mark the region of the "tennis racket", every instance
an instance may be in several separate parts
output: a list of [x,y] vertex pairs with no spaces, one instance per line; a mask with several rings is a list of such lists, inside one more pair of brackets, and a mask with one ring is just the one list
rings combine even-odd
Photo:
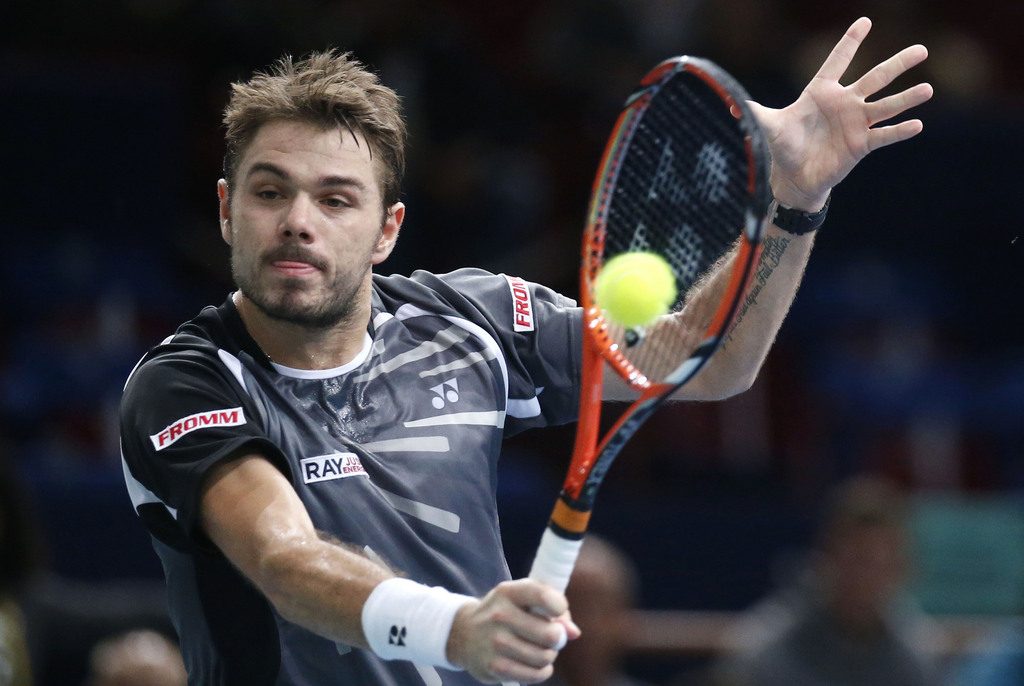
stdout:
[[[727,72],[706,59],[685,56],[668,59],[649,72],[626,102],[607,144],[593,185],[582,246],[581,301],[584,313],[581,401],[573,458],[528,576],[565,592],[589,521],[599,485],[624,444],[667,397],[691,379],[717,350],[735,318],[759,256],[770,192],[767,181],[769,157],[767,144],[747,102],[748,94]],[[656,252],[672,267],[680,296],[671,312],[644,329],[626,329],[607,320],[595,298],[595,282],[604,264],[617,254],[636,251]],[[640,394],[599,441],[604,363]],[[687,294],[697,289],[703,295],[688,302]]]

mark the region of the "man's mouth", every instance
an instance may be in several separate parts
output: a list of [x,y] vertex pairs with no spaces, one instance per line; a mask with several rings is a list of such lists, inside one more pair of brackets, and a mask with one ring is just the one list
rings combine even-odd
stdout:
[[283,246],[273,251],[266,256],[266,263],[277,272],[290,277],[298,277],[310,275],[316,272],[325,270],[326,266],[321,259],[307,250],[296,246]]
[[297,277],[308,275],[318,271],[317,267],[307,262],[294,260],[277,260],[271,262],[271,266],[276,270],[288,276]]

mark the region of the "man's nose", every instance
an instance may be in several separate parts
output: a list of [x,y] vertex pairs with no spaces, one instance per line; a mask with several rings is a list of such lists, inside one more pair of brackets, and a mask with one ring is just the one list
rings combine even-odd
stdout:
[[281,224],[281,231],[285,237],[308,241],[312,240],[315,234],[313,220],[315,209],[313,200],[302,194],[298,194],[293,199]]

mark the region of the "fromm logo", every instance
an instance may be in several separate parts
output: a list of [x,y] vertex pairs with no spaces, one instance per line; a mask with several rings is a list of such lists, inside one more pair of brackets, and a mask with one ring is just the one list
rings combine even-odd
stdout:
[[521,278],[506,276],[511,291],[513,303],[513,323],[515,332],[530,331],[535,331],[533,307],[528,286]]
[[185,435],[196,430],[213,426],[233,426],[246,424],[242,408],[236,407],[199,413],[182,418],[174,422],[158,433],[150,436],[156,450],[159,451],[171,445]]

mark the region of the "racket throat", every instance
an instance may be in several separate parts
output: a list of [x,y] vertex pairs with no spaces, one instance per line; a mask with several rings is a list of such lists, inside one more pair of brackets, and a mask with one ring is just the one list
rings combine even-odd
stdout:
[[576,434],[570,470],[562,492],[562,497],[570,503],[580,499],[584,482],[590,471],[596,455],[595,447],[598,443],[603,389],[603,359],[591,340],[585,339],[582,359],[580,411],[576,429]]
[[571,501],[563,492],[557,500],[548,525],[560,538],[571,540],[578,540],[582,539],[587,529],[591,513],[591,508],[580,509],[579,504]]

